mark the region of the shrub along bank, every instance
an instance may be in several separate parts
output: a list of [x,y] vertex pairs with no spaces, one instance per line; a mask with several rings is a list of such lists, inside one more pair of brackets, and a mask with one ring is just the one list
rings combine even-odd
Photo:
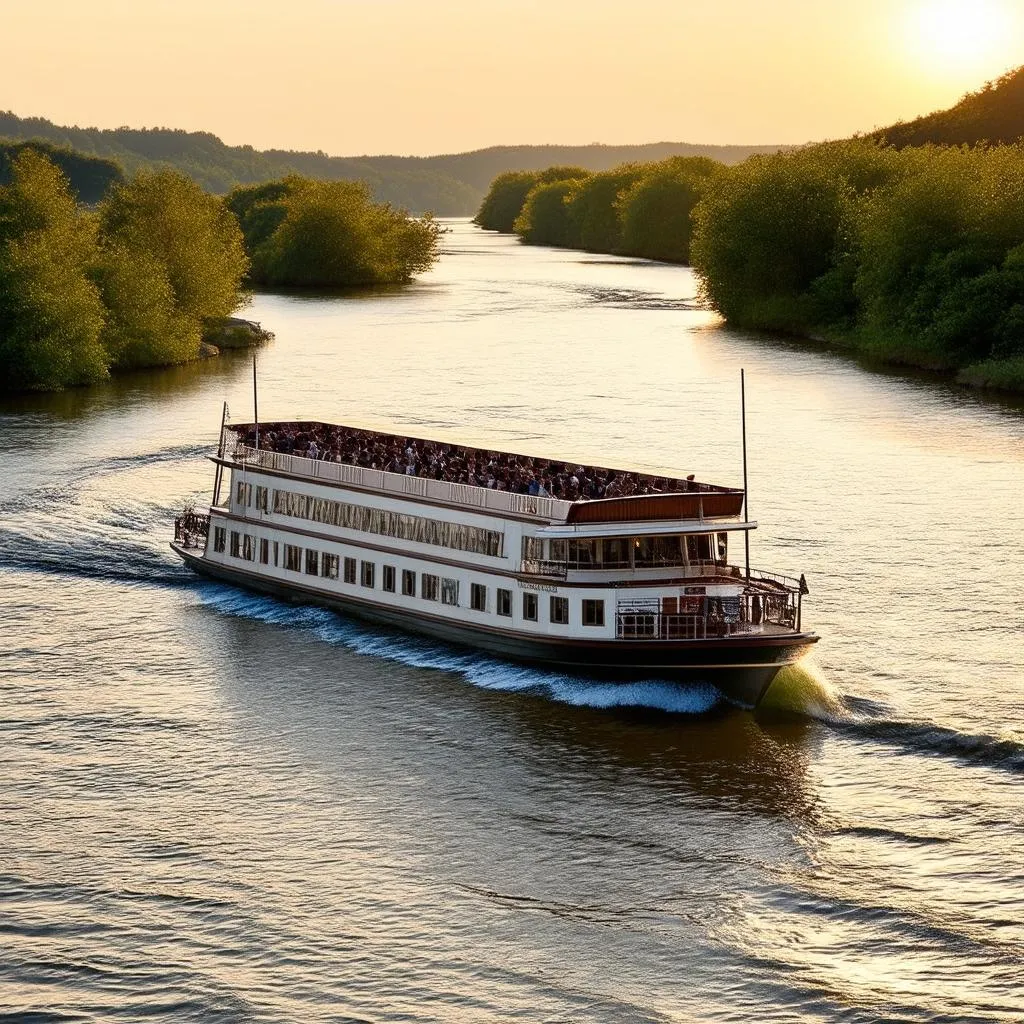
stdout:
[[963,381],[1024,391],[1024,147],[912,148],[896,151],[864,140],[814,146],[791,154],[753,158],[719,178],[695,211],[694,267],[702,274],[705,298],[736,325],[821,336],[879,360],[959,373]]
[[230,313],[241,300],[239,284],[247,264],[237,223],[219,200],[176,172],[146,173],[113,188],[95,212],[82,211],[76,204],[65,175],[41,153],[28,148],[12,159],[9,183],[0,189],[0,387],[10,390],[54,390],[101,380],[113,370],[177,363],[198,356],[204,322]]
[[512,225],[523,241],[691,263],[701,275],[703,297],[733,325],[820,337],[878,360],[955,373],[965,382],[1024,391],[1024,150],[1022,146],[896,149],[871,140],[853,140],[752,157],[731,169],[702,158],[682,158],[571,177],[556,170],[526,188],[525,175],[499,177],[476,219],[483,226],[498,222],[489,211],[500,205],[505,224],[518,195],[524,198]]
[[474,221],[485,229],[516,232],[523,242],[629,255],[685,263],[689,260],[691,212],[711,178],[725,167],[706,157],[673,157],[660,162],[626,164],[612,170],[593,173],[577,167],[553,167],[541,172],[512,172],[496,177]]
[[329,182],[292,176],[266,184],[237,188],[229,195],[227,204],[240,223],[251,262],[250,280],[258,285],[325,288],[404,283],[436,262],[441,228],[430,215],[412,219],[407,212],[372,200],[366,186],[359,182]]
[[141,171],[128,181],[112,182],[95,211],[80,208],[65,173],[37,148],[29,146],[10,155],[6,183],[0,186],[0,390],[52,390],[99,381],[116,371],[176,364],[200,357],[204,335],[233,343],[245,334],[258,341],[261,331],[238,332],[227,318],[243,301],[242,281],[314,287],[404,282],[436,261],[440,228],[431,218],[412,219],[403,211],[372,201],[363,184],[291,178],[234,192],[229,205],[177,171]]

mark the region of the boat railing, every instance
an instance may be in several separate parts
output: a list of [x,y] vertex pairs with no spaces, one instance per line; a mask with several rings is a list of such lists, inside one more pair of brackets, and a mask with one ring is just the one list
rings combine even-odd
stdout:
[[205,549],[209,530],[209,516],[190,511],[186,511],[175,519],[175,541],[185,548]]
[[728,577],[733,580],[742,578],[743,572],[740,568],[726,563],[707,560],[695,560],[688,562],[653,559],[643,560],[613,559],[593,561],[579,560],[549,560],[523,559],[520,571],[527,574],[548,575],[566,577],[569,571],[596,572],[612,571],[630,573],[636,570],[676,570],[680,578]]
[[343,463],[314,459],[237,444],[226,449],[235,462],[258,469],[265,469],[314,480],[351,485],[357,487],[491,511],[532,517],[549,522],[564,522],[572,503],[564,500],[499,490],[411,475],[400,474]]
[[762,632],[768,627],[789,630],[799,629],[799,592],[786,591],[776,594],[752,593],[723,597],[700,595],[687,595],[678,598],[642,599],[618,602],[616,609],[616,635],[617,639],[650,640],[699,639]]
[[801,580],[799,579],[763,570],[750,569],[750,579],[756,581],[773,583],[787,590],[799,594],[801,587]]
[[520,572],[527,575],[533,575],[565,580],[568,574],[567,562],[532,559],[523,559],[520,568]]

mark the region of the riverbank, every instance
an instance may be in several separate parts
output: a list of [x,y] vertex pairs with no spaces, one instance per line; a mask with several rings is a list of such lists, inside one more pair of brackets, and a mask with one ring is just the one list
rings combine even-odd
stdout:
[[1024,355],[1002,360],[992,359],[964,366],[951,366],[924,359],[915,358],[914,349],[897,347],[889,351],[854,335],[822,332],[779,331],[770,333],[811,342],[827,350],[849,355],[867,368],[885,367],[895,372],[906,370],[926,374],[930,378],[977,390],[999,392],[1011,395],[1024,395]]
[[497,177],[475,220],[484,228],[513,230],[525,243],[691,264],[701,277],[701,298],[736,328],[818,336],[873,360],[943,372],[968,386],[1024,393],[1024,146],[896,149],[860,138],[753,158],[728,169],[707,161],[669,161],[661,165],[628,165],[594,175],[576,168],[553,168],[535,175],[513,174]]

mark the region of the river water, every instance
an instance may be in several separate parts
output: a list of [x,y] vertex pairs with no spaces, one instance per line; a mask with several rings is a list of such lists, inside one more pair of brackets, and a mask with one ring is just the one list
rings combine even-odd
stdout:
[[696,281],[688,269],[520,246],[456,221],[437,269],[409,288],[340,299],[257,295],[249,312],[277,335],[260,353],[260,415],[330,419],[740,484],[739,367],[746,367],[753,565],[809,579],[804,621],[823,637],[813,658],[778,682],[770,707],[753,714],[726,706],[712,689],[653,683],[621,688],[546,675],[366,629],[323,611],[297,608],[195,578],[166,547],[182,499],[208,496],[222,399],[236,420],[251,418],[251,367],[245,354],[60,396],[7,399],[0,408],[0,700],[0,1018],[36,1021],[951,1021],[1024,1020],[1024,417],[1019,409],[936,383],[867,371],[844,358],[729,330],[695,303]]

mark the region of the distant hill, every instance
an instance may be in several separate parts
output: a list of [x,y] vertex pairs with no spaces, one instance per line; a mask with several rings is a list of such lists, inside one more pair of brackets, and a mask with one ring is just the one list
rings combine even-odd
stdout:
[[976,144],[980,143],[1009,144],[1024,140],[1024,66],[986,85],[976,92],[968,94],[953,107],[873,132],[870,136],[898,147],[916,146],[932,143],[942,145]]
[[24,149],[31,148],[41,151],[62,170],[69,180],[79,202],[91,205],[99,202],[112,184],[123,181],[122,171],[116,162],[103,158],[85,155],[67,148],[37,141],[29,142],[0,142],[0,185],[7,185],[11,179],[11,161]]
[[424,158],[384,156],[359,158],[379,167],[424,166],[448,174],[473,186],[482,196],[497,175],[507,171],[538,171],[554,165],[578,166],[593,171],[605,171],[624,163],[659,161],[671,156],[706,156],[727,164],[736,164],[753,154],[773,152],[790,147],[773,145],[759,146],[720,146],[667,142],[619,146],[598,144],[575,146],[551,145],[497,146],[459,154],[433,156]]
[[366,181],[376,199],[419,212],[430,210],[439,215],[473,215],[492,179],[506,170],[536,170],[555,164],[569,163],[602,171],[623,162],[659,160],[672,155],[707,155],[726,163],[737,163],[753,153],[776,151],[779,146],[706,146],[681,143],[658,143],[636,146],[502,146],[458,154],[423,157],[378,156],[338,157],[323,153],[276,150],[259,151],[250,146],[228,146],[212,133],[165,129],[102,129],[59,126],[43,118],[21,118],[11,112],[0,112],[0,141],[40,140],[115,162],[129,173],[144,167],[171,166],[183,171],[211,192],[225,193],[238,184],[258,183],[294,173],[330,180],[355,179]]

